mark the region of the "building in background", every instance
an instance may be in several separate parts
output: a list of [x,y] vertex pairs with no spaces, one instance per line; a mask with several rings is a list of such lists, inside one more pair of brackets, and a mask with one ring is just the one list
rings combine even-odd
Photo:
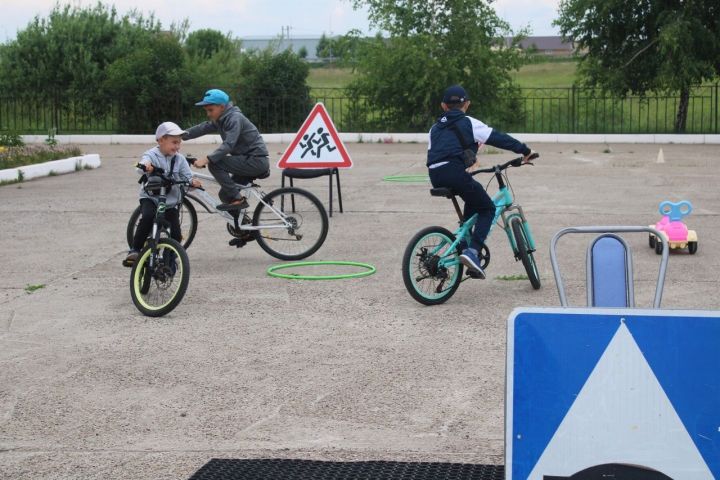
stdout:
[[[310,62],[324,61],[317,56],[317,47],[320,42],[321,36],[280,36],[255,36],[241,37],[243,51],[263,50],[272,44],[278,51],[283,51],[289,48],[294,52],[299,54],[304,47],[306,54],[305,59]],[[520,41],[520,49],[527,51],[533,51],[541,55],[556,57],[569,56],[573,54],[574,46],[571,42],[564,42],[560,36],[530,36]],[[505,39],[509,44],[510,38]]]
[[307,54],[304,58],[310,62],[320,61],[316,53],[317,47],[320,41],[321,36],[294,36],[290,37],[278,36],[271,37],[267,36],[249,36],[240,38],[242,43],[241,47],[243,51],[262,50],[271,45],[279,51],[283,51],[289,48],[295,53],[299,54],[304,47]]
[[[574,46],[572,42],[566,42],[559,36],[530,36],[520,41],[520,48],[525,51],[534,52],[541,55],[556,57],[571,56],[574,51]],[[510,40],[508,37],[506,40],[509,44]]]

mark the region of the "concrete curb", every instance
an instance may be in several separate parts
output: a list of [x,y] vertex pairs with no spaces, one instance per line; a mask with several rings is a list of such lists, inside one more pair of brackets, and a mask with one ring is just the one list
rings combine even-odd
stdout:
[[101,166],[101,161],[98,154],[88,154],[80,156],[74,157],[14,168],[0,170],[0,181],[11,181],[18,180],[19,176],[19,171],[22,171],[23,179],[26,180],[50,175],[50,173],[61,174],[73,172],[86,167],[93,168],[97,168]]
[[[687,135],[683,134],[556,134],[513,133],[511,134],[523,142],[544,143],[620,143],[643,144],[720,144],[720,135],[710,134]],[[101,144],[105,145],[120,144],[152,144],[156,141],[153,135],[56,135],[55,140],[61,144]],[[349,143],[427,143],[427,133],[340,133],[341,141]],[[283,133],[281,134],[263,134],[266,143],[291,143],[297,133]],[[187,141],[186,144],[219,144],[223,142],[219,135],[208,135],[201,138]],[[39,135],[23,135],[24,143],[43,143],[46,137]]]

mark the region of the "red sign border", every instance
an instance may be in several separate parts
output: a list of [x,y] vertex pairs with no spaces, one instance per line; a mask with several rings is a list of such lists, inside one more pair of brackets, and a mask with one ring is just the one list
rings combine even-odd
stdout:
[[[323,103],[317,103],[313,108],[293,140],[277,164],[277,168],[283,169],[288,168],[352,168],[352,162],[348,153],[344,145],[340,139],[336,128],[325,108]],[[340,162],[337,161],[325,163],[312,162],[312,163],[301,162],[295,163],[287,163],[288,158],[292,155],[300,140],[307,130],[318,114],[321,116],[338,149],[340,154],[344,161]]]

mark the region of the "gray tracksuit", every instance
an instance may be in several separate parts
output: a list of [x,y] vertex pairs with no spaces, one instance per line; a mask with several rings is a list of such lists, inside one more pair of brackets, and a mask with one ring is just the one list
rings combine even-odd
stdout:
[[220,118],[215,122],[207,121],[188,129],[187,133],[182,136],[183,140],[190,140],[208,134],[219,133],[224,142],[216,150],[207,156],[210,161],[208,168],[221,186],[220,197],[225,203],[240,197],[240,192],[230,174],[240,177],[249,177],[254,178],[269,171],[268,150],[258,130],[252,122],[243,115],[238,107],[229,102]]
[[[172,156],[166,156],[161,153],[157,146],[143,153],[141,160],[142,164],[148,161],[156,168],[162,168],[167,173],[170,169]],[[179,153],[175,155],[175,162],[173,167],[172,178],[176,180],[182,180],[189,181],[194,177],[187,161],[183,155]],[[166,197],[166,204],[168,208],[172,208],[180,203],[181,199],[180,191],[178,185],[173,185]],[[140,198],[148,198],[157,203],[157,198],[148,195],[141,186],[140,191]],[[142,170],[137,169],[139,173],[143,173]]]

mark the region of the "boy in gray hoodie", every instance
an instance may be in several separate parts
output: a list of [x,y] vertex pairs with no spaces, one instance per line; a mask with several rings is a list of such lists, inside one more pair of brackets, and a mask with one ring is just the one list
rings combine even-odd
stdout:
[[248,208],[247,200],[243,197],[232,176],[239,178],[245,177],[256,178],[269,174],[269,165],[268,150],[257,128],[243,115],[238,107],[233,105],[228,95],[221,90],[211,89],[206,92],[203,100],[195,104],[204,108],[209,120],[188,129],[182,138],[188,140],[212,133],[219,133],[224,142],[215,151],[195,161],[194,166],[198,168],[208,167],[211,173],[221,186],[219,196],[224,203],[216,207],[221,210],[236,208]]

